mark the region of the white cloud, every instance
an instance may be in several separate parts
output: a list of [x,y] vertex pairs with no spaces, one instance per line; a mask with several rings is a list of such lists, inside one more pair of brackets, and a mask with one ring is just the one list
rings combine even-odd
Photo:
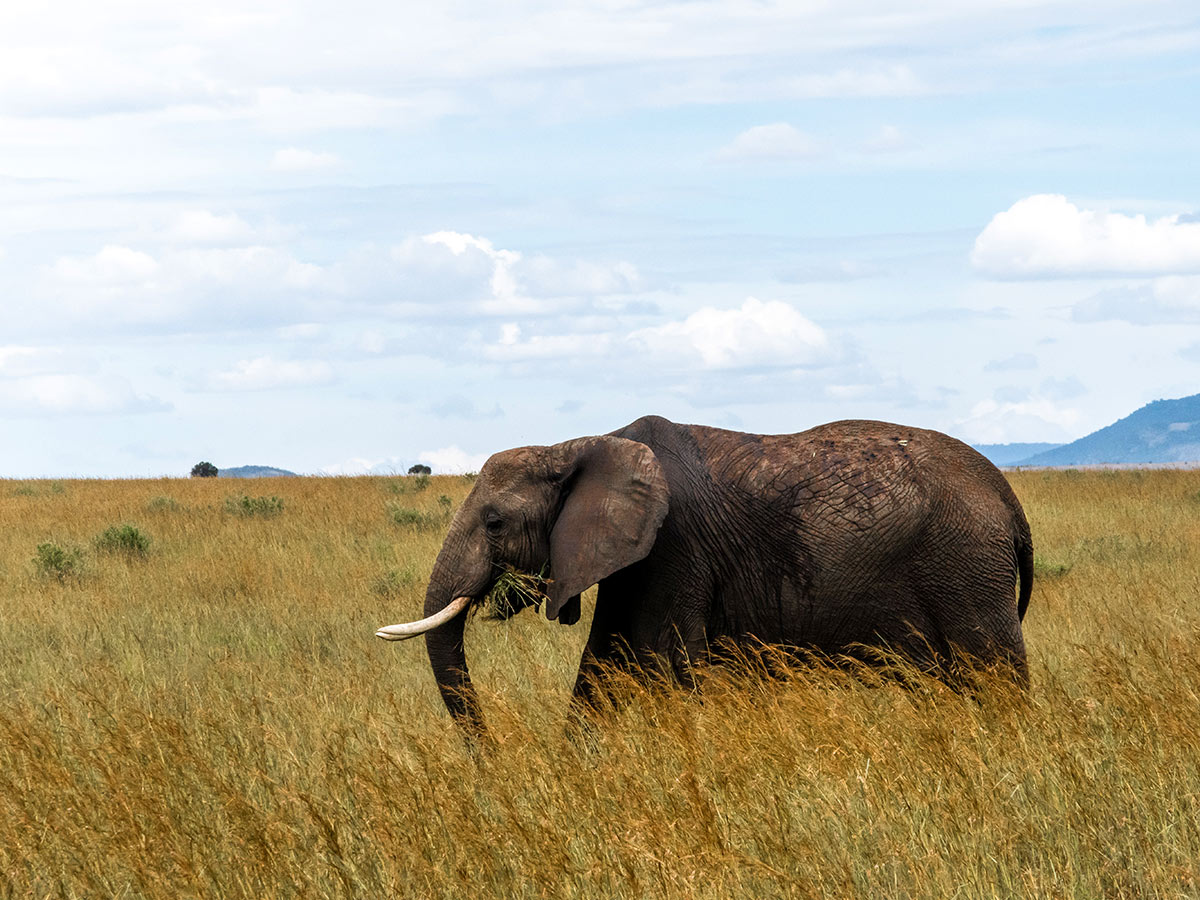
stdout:
[[[64,256],[41,270],[32,292],[38,302],[11,312],[34,326],[52,312],[56,319],[99,326],[108,331],[143,328],[158,331],[209,331],[265,325],[317,324],[359,315],[461,322],[464,316],[543,317],[610,307],[614,297],[635,293],[641,286],[636,267],[621,261],[562,260],[542,254],[527,258],[517,251],[498,247],[486,238],[462,232],[442,231],[409,238],[391,247],[362,246],[329,263],[317,264],[300,259],[289,247],[240,242],[264,237],[237,214],[195,210],[177,215],[172,226],[163,232],[169,246],[146,250],[111,243],[94,254]],[[367,341],[368,352],[383,352],[379,341]],[[289,232],[286,227],[269,228],[276,238]]]
[[251,243],[254,238],[254,230],[248,223],[235,213],[217,214],[207,210],[186,210],[179,214],[168,233],[169,238],[177,243],[229,245]]
[[466,313],[493,316],[543,316],[581,309],[600,297],[634,291],[638,285],[637,269],[625,262],[562,261],[542,255],[528,259],[518,251],[496,247],[488,238],[455,231],[440,231],[405,240],[389,249],[367,248],[349,255],[338,267],[349,300],[385,310],[396,316],[457,318]]
[[722,161],[793,160],[809,158],[822,152],[818,143],[789,124],[781,122],[753,127],[741,133],[728,145],[717,151],[715,158]]
[[1131,215],[1078,208],[1063,195],[1041,194],[1021,199],[1008,210],[997,214],[976,239],[971,261],[980,270],[999,277],[1043,277],[1112,274],[1136,274],[1149,275],[1200,271],[1200,222],[1181,221],[1179,214],[1150,220],[1143,215]]
[[326,465],[319,468],[321,474],[339,476],[368,475],[389,475],[405,473],[407,466],[399,457],[380,457],[374,458],[352,457],[343,461]]
[[1175,323],[1180,324],[1200,322],[1200,276],[1164,276],[1139,285],[1125,286],[1098,292],[1075,305],[1072,310],[1072,318],[1078,322],[1121,321],[1142,325]]
[[878,132],[864,143],[863,148],[869,152],[876,153],[889,153],[909,149],[910,141],[896,125],[883,125]]
[[91,257],[77,258],[65,257],[58,260],[53,268],[55,273],[63,282],[80,283],[91,285],[129,285],[147,282],[158,273],[158,265],[154,258],[143,252],[116,245],[108,245]]
[[602,333],[586,334],[533,335],[521,341],[519,329],[512,330],[505,326],[498,343],[484,347],[484,355],[489,359],[502,362],[513,362],[538,360],[589,359],[610,356],[616,359],[630,349],[615,335]]
[[137,394],[126,380],[113,376],[87,376],[75,374],[44,374],[18,378],[0,380],[0,411],[10,415],[49,416],[78,415],[109,415],[153,412],[166,410],[171,407],[157,398]]
[[967,417],[957,421],[954,433],[970,443],[1001,443],[1015,441],[1070,441],[1079,437],[1078,426],[1082,416],[1078,409],[1058,405],[1047,397],[1035,395],[1027,399],[1008,401],[988,399],[975,404]]
[[0,378],[9,378],[48,374],[63,374],[67,372],[91,371],[96,367],[94,362],[59,348],[8,345],[0,347]]
[[451,474],[459,474],[467,472],[478,472],[491,454],[472,454],[462,450],[456,444],[438,449],[423,451],[418,455],[419,461],[429,465],[436,474],[446,473]]
[[333,168],[339,165],[341,161],[337,155],[329,152],[321,152],[292,147],[277,150],[271,160],[268,167],[271,171],[290,172],[301,172],[318,171]]
[[209,377],[207,383],[210,389],[221,391],[252,391],[313,386],[332,382],[334,375],[332,367],[324,361],[279,361],[267,355],[253,359],[239,361],[230,369],[213,373]]
[[[257,245],[240,247],[192,247],[165,251],[157,257],[127,247],[111,245],[91,256],[63,257],[45,271],[40,288],[42,312],[53,310],[58,317],[114,330],[130,326],[152,326],[157,329],[208,330],[308,317],[308,301],[335,291],[333,275],[318,266],[300,261],[282,249]],[[231,231],[237,224],[203,216],[192,221],[193,233],[215,237],[222,230]]]
[[726,309],[703,307],[683,320],[638,330],[630,334],[630,340],[656,356],[695,361],[708,368],[771,367],[802,367],[830,361],[834,354],[828,335],[817,325],[789,305],[780,301],[763,302],[749,297],[740,308]]

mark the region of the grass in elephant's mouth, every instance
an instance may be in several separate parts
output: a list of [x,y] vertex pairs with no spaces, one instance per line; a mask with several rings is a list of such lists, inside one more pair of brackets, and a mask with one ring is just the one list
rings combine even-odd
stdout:
[[523,572],[509,565],[505,565],[492,588],[476,607],[479,616],[488,620],[505,620],[527,607],[533,607],[539,610],[547,599],[544,590],[548,580],[544,576]]
[[[467,622],[467,656],[496,747],[491,755],[470,753],[445,712],[420,642],[387,644],[371,636],[380,623],[415,618],[444,535],[437,529],[396,529],[382,478],[273,480],[286,512],[271,518],[228,515],[223,479],[37,482],[0,492],[0,898],[357,897],[806,898],[1195,898],[1200,889],[1200,471],[1008,474],[1033,526],[1036,550],[1057,569],[1037,580],[1025,625],[1033,685],[1026,699],[999,688],[970,697],[925,680],[871,687],[842,672],[793,665],[790,657],[746,661],[787,675],[781,681],[747,677],[733,666],[706,671],[701,699],[627,680],[628,707],[581,741],[564,734],[564,713],[588,631],[591,596],[575,628],[524,615],[496,628]],[[140,559],[95,550],[94,536],[119,523],[133,523],[152,537],[152,552]],[[472,486],[466,479],[436,478],[404,501],[430,518],[440,514],[439,493],[460,503]],[[46,542],[81,549],[82,569],[70,578],[45,578],[34,559]],[[510,588],[535,589],[533,576],[512,573]]]

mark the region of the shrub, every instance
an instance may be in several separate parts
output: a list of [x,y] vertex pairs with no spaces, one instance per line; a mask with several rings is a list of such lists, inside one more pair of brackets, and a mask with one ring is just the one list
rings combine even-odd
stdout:
[[151,541],[149,537],[135,525],[129,524],[124,524],[117,526],[110,526],[97,536],[94,542],[97,551],[112,553],[123,553],[130,556],[145,556],[148,552]]
[[76,547],[64,547],[55,542],[49,541],[38,544],[33,562],[40,575],[56,579],[61,582],[81,574],[83,567],[83,551]]
[[418,585],[420,580],[416,572],[410,566],[402,569],[391,569],[381,574],[371,582],[370,589],[373,594],[386,599],[394,598],[405,590]]
[[388,508],[388,515],[392,522],[402,526],[413,527],[419,530],[433,530],[442,526],[447,522],[449,517],[448,510],[444,509],[437,511],[426,511],[410,507],[391,504]]
[[267,497],[263,496],[253,497],[244,495],[227,497],[225,501],[225,508],[227,512],[243,516],[249,516],[272,517],[282,512],[284,505],[282,499],[276,496]]
[[431,479],[429,475],[425,474],[416,474],[409,477],[400,478],[393,481],[387,482],[387,490],[395,494],[418,493],[424,491],[429,485]]
[[218,468],[210,462],[202,461],[192,467],[190,474],[191,477],[217,477],[219,473]]
[[1071,569],[1071,564],[1053,562],[1048,560],[1043,557],[1035,555],[1034,562],[1034,573],[1035,581],[1038,579],[1050,579],[1062,577],[1068,573]]
[[443,494],[438,497],[437,502],[444,513],[448,516],[453,507],[453,501],[448,495]]
[[172,512],[177,511],[182,508],[179,503],[173,498],[165,496],[157,496],[150,499],[146,505],[146,509],[151,512]]

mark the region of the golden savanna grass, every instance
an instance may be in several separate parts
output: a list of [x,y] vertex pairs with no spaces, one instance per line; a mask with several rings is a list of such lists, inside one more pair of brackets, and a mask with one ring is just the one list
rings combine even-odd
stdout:
[[[335,479],[0,482],[0,896],[7,897],[930,897],[1195,897],[1200,886],[1200,472],[1014,472],[1010,478],[1034,525],[1039,575],[1025,626],[1034,686],[1025,700],[998,684],[969,698],[925,682],[907,688],[802,668],[771,682],[724,670],[708,673],[702,698],[626,685],[633,703],[583,741],[564,738],[563,715],[588,622],[566,629],[525,612],[506,624],[472,620],[467,650],[497,745],[489,755],[469,753],[441,707],[420,642],[387,645],[371,636],[376,627],[416,616],[449,513],[470,490],[467,479]],[[151,540],[144,553],[98,537],[124,524]],[[73,562],[48,569],[37,547],[51,541]],[[283,504],[251,503],[260,491]]]

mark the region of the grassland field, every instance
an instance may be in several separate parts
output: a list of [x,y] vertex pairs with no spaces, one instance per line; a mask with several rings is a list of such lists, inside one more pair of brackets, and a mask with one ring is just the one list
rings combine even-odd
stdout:
[[926,682],[909,689],[797,666],[781,681],[720,669],[705,677],[703,698],[627,685],[634,701],[584,743],[565,738],[562,719],[589,619],[570,629],[525,612],[508,623],[470,622],[467,652],[497,746],[489,756],[469,753],[441,706],[420,641],[388,645],[372,637],[377,626],[415,617],[449,516],[471,487],[467,477],[382,478],[0,481],[0,898],[210,898],[405,897],[787,898],[1200,897],[1200,471],[1040,471],[1009,474],[1033,526],[1038,573],[1025,627],[1034,684],[1025,698],[998,684],[972,699]]

